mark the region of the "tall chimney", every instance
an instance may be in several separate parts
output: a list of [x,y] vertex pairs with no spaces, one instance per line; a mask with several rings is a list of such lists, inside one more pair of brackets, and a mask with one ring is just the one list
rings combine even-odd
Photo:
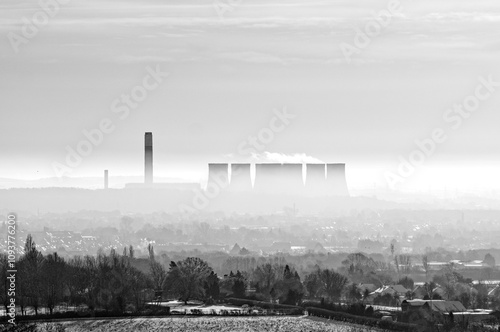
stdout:
[[144,177],[145,184],[152,184],[153,182],[153,142],[152,133],[150,132],[146,132],[145,135],[145,179]]
[[108,189],[108,170],[104,170],[104,189]]

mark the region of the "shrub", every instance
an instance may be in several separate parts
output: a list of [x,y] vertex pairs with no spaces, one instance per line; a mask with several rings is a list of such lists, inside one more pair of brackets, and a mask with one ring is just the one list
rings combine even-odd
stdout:
[[348,307],[347,306],[334,303],[330,303],[323,300],[322,298],[321,302],[315,301],[304,301],[300,304],[303,308],[312,307],[324,309],[332,311],[341,312],[347,312]]
[[365,305],[361,303],[354,303],[356,304],[351,304],[347,309],[347,313],[354,315],[363,316],[365,315]]
[[251,294],[244,297],[246,299],[257,301],[261,301],[265,302],[269,299],[266,296],[260,293],[253,293],[255,294]]

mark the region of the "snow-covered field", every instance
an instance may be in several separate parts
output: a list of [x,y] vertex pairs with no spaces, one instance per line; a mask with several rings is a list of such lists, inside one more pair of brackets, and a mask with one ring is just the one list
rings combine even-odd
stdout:
[[85,332],[89,331],[98,332],[112,332],[135,331],[140,332],[155,331],[203,332],[207,331],[228,332],[266,332],[277,331],[300,332],[366,332],[374,330],[354,325],[343,324],[331,321],[326,321],[318,319],[312,319],[305,317],[194,317],[192,318],[180,317],[175,318],[146,318],[99,320],[77,321],[53,323],[38,323],[36,332]]

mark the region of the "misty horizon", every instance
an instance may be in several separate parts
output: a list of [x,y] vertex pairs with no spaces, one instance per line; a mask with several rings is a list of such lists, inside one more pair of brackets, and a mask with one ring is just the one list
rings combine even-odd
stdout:
[[[139,4],[128,1],[116,2],[112,8],[95,1],[93,10],[78,3],[68,4],[27,43],[14,38],[22,32],[16,17],[31,17],[33,9],[17,7],[14,1],[3,2],[0,29],[8,37],[1,40],[2,77],[3,105],[2,140],[3,161],[0,170],[1,178],[29,180],[59,176],[80,177],[99,176],[108,168],[111,177],[142,174],[142,133],[149,130],[155,134],[155,176],[180,179],[190,182],[206,182],[206,164],[212,162],[275,162],[282,159],[299,161],[303,158],[328,162],[346,163],[348,182],[353,188],[387,187],[395,191],[436,192],[448,188],[461,191],[495,191],[500,189],[497,130],[498,114],[495,110],[500,94],[496,91],[500,77],[496,61],[498,49],[490,37],[497,24],[500,10],[495,2],[485,0],[472,4],[462,1],[403,3],[396,7],[388,25],[366,46],[358,32],[388,6],[384,1],[363,3],[367,10],[343,1],[333,4],[325,2],[305,3],[300,1],[243,3],[221,14],[213,4],[191,0],[164,4],[153,1]],[[436,128],[442,130],[440,142],[410,176],[395,182],[387,179],[387,172],[397,176],[401,158],[408,160],[412,152],[421,149],[417,143],[431,138]],[[79,165],[61,175],[55,170],[54,163],[64,164],[69,149],[75,150],[86,135],[102,125],[105,119],[103,139]],[[269,144],[252,145],[248,137],[256,137],[284,108],[291,116],[285,119],[286,129],[277,131]],[[143,102],[129,97],[143,84],[147,87]],[[109,31],[111,38],[104,38],[100,31]],[[55,48],[43,46],[56,39]],[[478,105],[471,99],[478,92]],[[85,23],[90,29],[78,29]],[[131,32],[127,24],[137,26]]]

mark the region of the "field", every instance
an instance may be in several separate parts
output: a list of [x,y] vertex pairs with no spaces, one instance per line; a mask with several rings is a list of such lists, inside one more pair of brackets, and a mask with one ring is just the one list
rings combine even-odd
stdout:
[[366,332],[375,330],[359,326],[346,324],[330,321],[305,317],[194,317],[192,318],[180,317],[175,318],[152,318],[148,319],[142,318],[126,319],[73,321],[69,322],[47,323],[37,323],[36,332],[83,332],[92,331],[96,332],[149,331],[176,331],[203,332],[207,331],[228,332],[273,332],[278,331],[301,332]]

